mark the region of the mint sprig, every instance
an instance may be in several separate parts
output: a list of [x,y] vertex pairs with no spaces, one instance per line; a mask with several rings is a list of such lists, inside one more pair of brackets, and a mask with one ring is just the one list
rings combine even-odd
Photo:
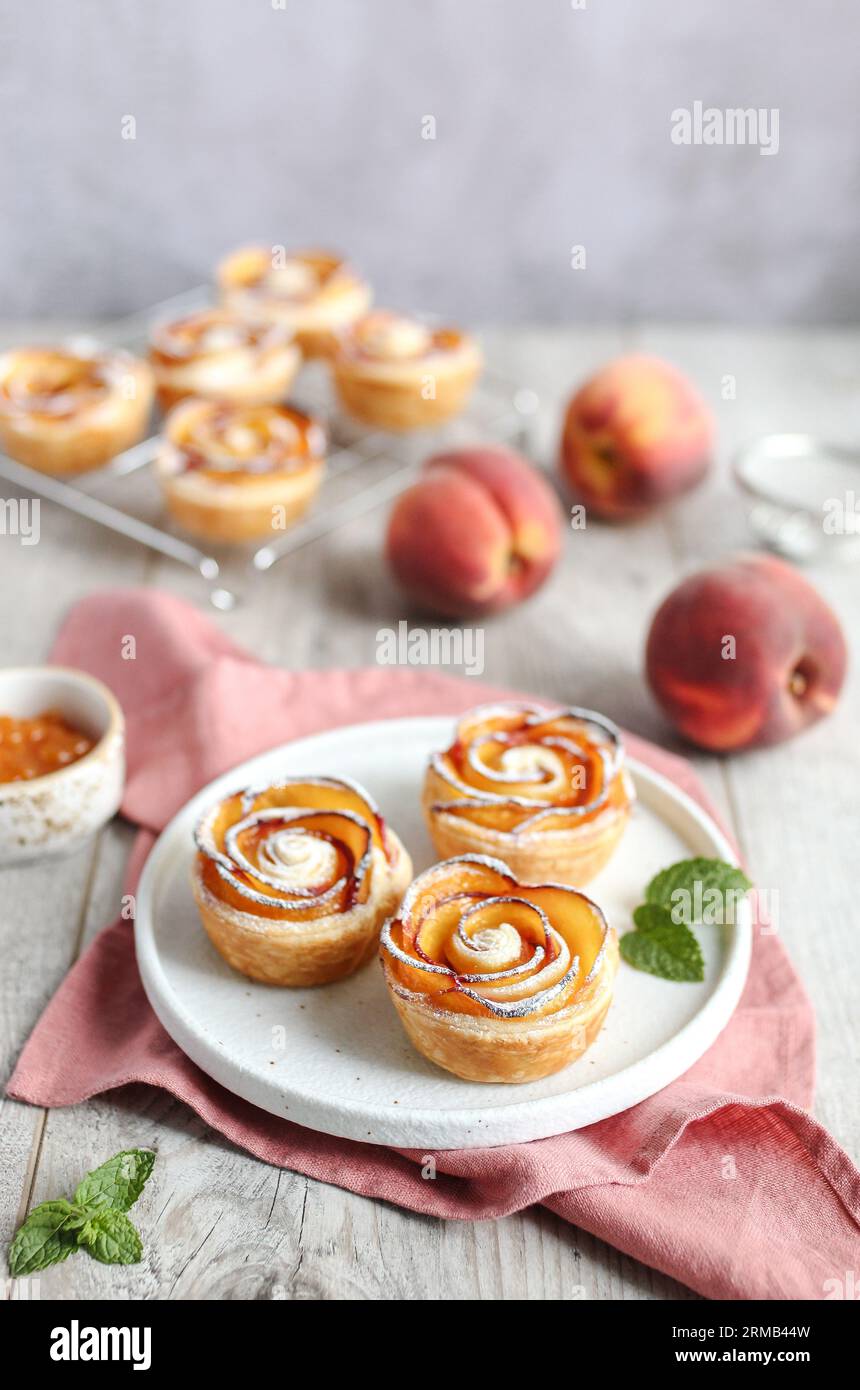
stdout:
[[668,980],[698,982],[704,979],[704,963],[699,942],[686,924],[674,922],[667,908],[644,904],[647,909],[647,916],[638,908],[637,930],[627,933],[621,938],[620,947],[623,958],[636,968]]
[[633,967],[669,980],[699,982],[704,980],[704,962],[699,942],[690,928],[693,923],[732,921],[732,895],[744,894],[753,886],[742,870],[721,860],[698,857],[681,861],[661,871],[652,878],[645,891],[646,901],[633,912],[635,930],[622,936],[620,946],[622,957]]
[[125,1213],[139,1197],[152,1171],[156,1155],[150,1150],[135,1149],[121,1152],[86,1175],[76,1190],[73,1201],[63,1198],[39,1204],[29,1214],[12,1241],[9,1252],[9,1266],[12,1277],[29,1275],[63,1261],[76,1250],[84,1249],[94,1258],[105,1264],[130,1264],[139,1262],[142,1257],[142,1244],[139,1234]]

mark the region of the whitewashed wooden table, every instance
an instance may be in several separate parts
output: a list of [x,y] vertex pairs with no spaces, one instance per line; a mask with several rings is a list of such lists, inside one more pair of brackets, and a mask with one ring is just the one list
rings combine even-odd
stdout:
[[[425,1219],[261,1163],[236,1149],[165,1094],[139,1087],[50,1113],[5,1101],[0,1112],[0,1238],[5,1244],[30,1204],[70,1191],[87,1168],[125,1146],[152,1146],[159,1150],[155,1176],[134,1214],[145,1235],[145,1262],[133,1268],[105,1267],[81,1256],[41,1274],[41,1296],[59,1298],[530,1298],[586,1298],[685,1299],[691,1292],[537,1208],[496,1222],[464,1223]],[[691,567],[752,544],[742,503],[729,477],[728,458],[737,443],[761,432],[796,429],[860,443],[860,334],[853,332],[763,332],[651,327],[635,329],[487,332],[483,338],[494,363],[541,394],[536,453],[547,462],[554,453],[560,406],[570,387],[602,361],[634,347],[663,353],[690,373],[713,404],[720,421],[719,462],[707,484],[659,518],[620,530],[596,524],[569,536],[563,561],[545,589],[530,603],[486,626],[486,679],[602,709],[632,730],[677,748],[642,683],[642,648],[649,618],[660,597]],[[860,1090],[857,1086],[860,922],[855,875],[860,754],[856,673],[852,672],[836,715],[793,745],[731,759],[692,758],[762,886],[780,893],[780,930],[815,1004],[819,1028],[816,1114],[856,1160],[860,1155]],[[380,551],[385,507],[288,560],[264,579],[253,602],[215,620],[260,658],[291,668],[373,664],[378,630],[408,616],[385,571]],[[0,872],[0,1079],[5,1080],[43,1006],[93,935],[117,914],[123,870],[134,832],[117,822],[72,859]],[[76,599],[106,585],[161,586],[203,603],[203,589],[194,576],[47,504],[42,505],[41,542],[31,548],[0,534],[0,660],[5,665],[42,662],[64,613]],[[839,612],[855,656],[860,648],[860,568],[820,567],[809,574]],[[736,379],[736,399],[723,402],[720,385],[728,374]],[[6,342],[34,336],[9,327]]]

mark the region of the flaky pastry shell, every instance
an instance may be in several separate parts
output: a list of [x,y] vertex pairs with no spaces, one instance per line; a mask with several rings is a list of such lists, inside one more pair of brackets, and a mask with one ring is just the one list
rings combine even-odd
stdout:
[[214,946],[231,967],[256,980],[279,986],[316,986],[350,975],[377,952],[380,926],[396,909],[413,873],[410,858],[396,834],[384,824],[367,792],[348,779],[288,778],[271,786],[234,793],[210,809],[199,821],[195,836],[198,851],[192,871],[192,887],[202,923]]
[[96,469],[140,440],[146,429],[153,402],[154,381],[148,364],[121,351],[79,353],[63,348],[33,347],[10,350],[0,354],[0,451],[38,471],[58,477]]
[[324,472],[325,434],[312,418],[284,405],[247,406],[190,399],[179,403],[166,419],[156,469],[169,512],[184,529],[206,540],[231,543],[269,538],[295,524],[305,514],[317,494]]
[[255,322],[264,321],[285,326],[294,336],[305,357],[328,356],[334,348],[339,334],[368,310],[372,299],[371,288],[344,259],[327,251],[312,249],[287,254],[282,247],[244,247],[226,257],[217,268],[222,302],[226,307]]
[[273,404],[283,400],[301,364],[302,355],[287,328],[276,324],[255,324],[228,310],[208,309],[156,327],[151,336],[149,358],[154,374],[159,405],[166,412],[183,399],[195,397],[248,405]]
[[521,1084],[553,1074],[579,1058],[598,1034],[610,1005],[618,962],[617,938],[597,905],[569,885],[521,883],[502,860],[466,854],[433,866],[412,883],[396,916],[385,924],[379,942],[387,988],[406,1032],[416,1049],[431,1061],[467,1081]]
[[371,426],[396,432],[436,426],[462,412],[470,396],[482,366],[481,352],[472,338],[454,328],[428,329],[417,320],[377,309],[364,317],[341,337],[332,359],[333,379],[342,407],[356,419]]
[[610,859],[626,827],[635,797],[632,781],[624,766],[620,733],[610,721],[592,711],[574,707],[551,711],[526,702],[481,706],[460,719],[453,745],[432,757],[425,776],[422,803],[428,829],[440,859],[471,852],[502,858],[517,877],[533,882],[556,881],[575,886],[587,884]]

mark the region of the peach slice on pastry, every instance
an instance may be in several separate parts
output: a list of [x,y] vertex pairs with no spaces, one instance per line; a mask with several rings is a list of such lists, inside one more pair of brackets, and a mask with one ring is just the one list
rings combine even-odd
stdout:
[[193,871],[193,891],[204,927],[217,950],[232,967],[255,980],[282,986],[309,986],[327,983],[350,974],[376,952],[381,924],[395,911],[411,876],[411,859],[398,837],[383,821],[371,798],[359,785],[345,778],[287,778],[270,786],[233,793],[209,809],[198,822],[195,837],[198,852]]
[[468,852],[490,854],[503,858],[517,876],[532,881],[554,880],[580,887],[594,877],[611,856],[627,823],[635,796],[632,782],[625,768],[621,737],[615,725],[595,712],[577,707],[549,710],[536,705],[516,702],[479,707],[460,719],[453,744],[432,757],[424,780],[423,805],[429,832],[439,855],[444,858]]
[[55,476],[94,470],[141,439],[145,431],[153,402],[153,377],[148,364],[121,351],[82,353],[59,347],[28,347],[0,353],[0,451],[41,472]]
[[284,325],[294,336],[306,357],[327,356],[334,347],[337,335],[367,311],[373,298],[370,287],[340,256],[316,249],[285,253],[283,248],[254,246],[238,250],[224,259],[217,270],[223,305],[256,322],[262,321]]
[[361,422],[386,430],[401,431],[437,425],[460,413],[466,404],[482,366],[481,354],[472,337],[452,327],[431,329],[418,319],[376,309],[357,321],[340,339],[333,358],[334,383],[344,410]]
[[271,405],[249,406],[191,399],[179,403],[167,418],[156,469],[170,514],[187,530],[210,541],[230,542],[263,539],[294,524],[304,515],[317,494],[324,472],[325,436],[321,426],[309,416],[287,406]]
[[277,403],[283,399],[301,364],[301,354],[286,327],[275,324],[254,324],[227,310],[209,309],[156,327],[151,335],[150,358],[154,373],[159,404],[166,411],[181,400],[191,396],[250,405]]
[[617,939],[599,908],[588,897],[566,885],[520,883],[505,862],[482,855],[463,855],[436,865],[414,880],[397,913],[384,925],[379,944],[387,988],[406,1032],[416,1049],[433,1062],[465,1080],[488,1082],[528,1082],[550,1075],[577,1059],[598,1035],[611,1000],[618,959]]

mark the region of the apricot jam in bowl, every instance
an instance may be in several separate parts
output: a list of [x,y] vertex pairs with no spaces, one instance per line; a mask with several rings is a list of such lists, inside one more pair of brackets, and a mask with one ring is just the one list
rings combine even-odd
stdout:
[[0,865],[73,851],[117,812],[122,797],[125,769],[123,716],[114,695],[99,681],[81,671],[47,666],[43,667],[0,669]]

